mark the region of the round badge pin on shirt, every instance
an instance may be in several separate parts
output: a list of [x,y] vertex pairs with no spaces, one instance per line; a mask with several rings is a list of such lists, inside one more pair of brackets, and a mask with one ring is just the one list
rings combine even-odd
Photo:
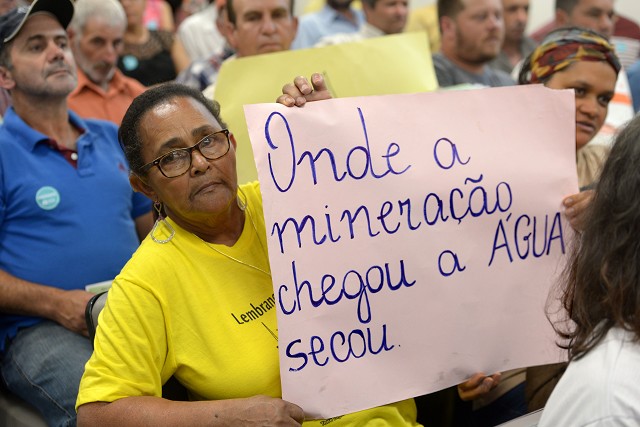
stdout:
[[123,65],[126,70],[129,71],[137,69],[139,65],[139,61],[138,60],[135,56],[131,55],[126,55],[122,57],[122,59]]
[[52,210],[56,208],[59,204],[61,199],[58,191],[54,188],[50,186],[44,186],[39,189],[36,194],[35,198],[36,202],[41,209],[46,210]]

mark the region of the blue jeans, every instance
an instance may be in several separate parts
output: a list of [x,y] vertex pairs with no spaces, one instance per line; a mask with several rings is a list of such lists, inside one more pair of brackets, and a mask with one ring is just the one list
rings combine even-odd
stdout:
[[87,338],[70,331],[58,324],[50,321],[45,321],[34,326],[20,330],[17,335],[6,348],[1,360],[0,373],[5,384],[9,390],[39,410],[50,426],[76,426],[75,404],[81,378],[85,365],[92,353],[92,346]]

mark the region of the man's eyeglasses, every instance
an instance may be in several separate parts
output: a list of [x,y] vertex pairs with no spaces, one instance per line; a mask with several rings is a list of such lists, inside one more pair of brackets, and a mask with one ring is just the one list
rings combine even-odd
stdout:
[[139,172],[146,174],[153,166],[157,166],[161,173],[168,178],[172,178],[180,176],[184,174],[190,169],[192,162],[192,153],[195,148],[208,160],[215,160],[220,158],[227,154],[230,148],[229,129],[223,129],[219,131],[206,136],[192,146],[187,148],[182,148],[173,150],[161,156],[141,167]]

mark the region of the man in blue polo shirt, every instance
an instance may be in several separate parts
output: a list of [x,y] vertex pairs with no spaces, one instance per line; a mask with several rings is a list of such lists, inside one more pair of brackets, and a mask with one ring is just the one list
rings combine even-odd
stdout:
[[6,113],[0,134],[0,372],[6,388],[38,408],[50,425],[75,425],[75,403],[80,377],[93,348],[87,338],[84,310],[91,294],[85,291],[86,285],[113,279],[137,248],[140,237],[146,235],[151,225],[150,201],[132,192],[128,179],[128,168],[118,143],[116,126],[107,122],[83,120],[68,110],[66,98],[76,85],[76,72],[65,29],[74,14],[72,0],[34,0],[29,8],[20,8],[0,18],[0,86],[11,93],[13,105]]

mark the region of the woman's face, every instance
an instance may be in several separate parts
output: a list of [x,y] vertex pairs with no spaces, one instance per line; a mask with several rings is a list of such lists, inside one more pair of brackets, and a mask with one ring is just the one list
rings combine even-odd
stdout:
[[555,73],[544,85],[550,88],[557,89],[574,89],[576,101],[576,148],[580,149],[584,146],[595,136],[602,126],[606,117],[609,103],[613,96],[617,77],[613,68],[606,62],[598,62],[580,61],[572,64],[564,70]]
[[[180,176],[172,178],[166,178],[156,166],[148,170],[143,187],[145,194],[153,200],[162,202],[168,215],[182,227],[193,232],[203,224],[228,213],[236,200],[237,183],[235,149],[235,143],[233,139],[228,154],[215,160],[208,160],[195,148],[191,154],[191,166],[187,172]],[[176,97],[158,105],[146,113],[140,123],[140,137],[142,141],[142,157],[144,162],[148,163],[172,150],[193,146],[206,136],[221,130],[221,126],[204,105],[189,97]]]

